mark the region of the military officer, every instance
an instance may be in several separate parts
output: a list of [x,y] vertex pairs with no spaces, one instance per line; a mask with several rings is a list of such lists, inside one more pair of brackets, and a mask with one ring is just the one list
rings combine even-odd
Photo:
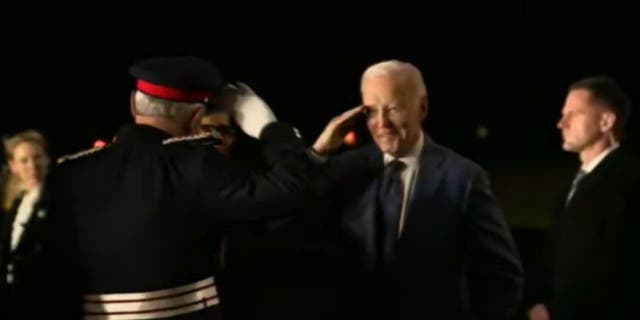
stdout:
[[202,133],[199,127],[207,103],[215,103],[216,96],[226,84],[217,68],[205,60],[191,56],[150,58],[134,65],[129,70],[137,81],[129,104],[135,123],[122,126],[111,145],[60,158],[58,168],[51,178],[54,189],[51,214],[52,226],[47,254],[51,277],[46,285],[51,298],[51,313],[67,319],[74,318],[116,320],[137,319],[216,319],[222,313],[216,280],[222,224],[273,218],[296,212],[309,163],[302,138],[294,127],[278,121],[269,106],[246,85],[238,83],[231,112],[242,131],[262,142],[269,165],[268,171],[258,172],[237,166],[211,146],[217,139],[215,131]]

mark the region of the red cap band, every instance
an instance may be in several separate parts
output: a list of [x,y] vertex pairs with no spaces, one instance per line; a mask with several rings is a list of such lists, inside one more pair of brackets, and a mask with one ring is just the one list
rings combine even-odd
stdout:
[[164,86],[158,85],[142,80],[137,80],[137,89],[142,92],[158,98],[169,100],[181,101],[188,102],[206,102],[212,98],[212,94],[208,92],[183,90]]

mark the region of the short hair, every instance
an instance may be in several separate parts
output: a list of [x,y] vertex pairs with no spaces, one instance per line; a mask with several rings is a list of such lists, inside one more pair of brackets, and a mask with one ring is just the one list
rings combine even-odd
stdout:
[[202,103],[180,102],[167,100],[151,96],[140,91],[135,91],[135,107],[137,112],[142,115],[149,116],[156,116],[168,118],[176,118],[198,107],[204,107],[206,106]]
[[363,74],[361,78],[361,89],[362,91],[365,80],[376,77],[385,76],[391,76],[395,77],[401,81],[404,81],[410,85],[418,97],[427,96],[427,90],[420,70],[414,65],[410,63],[398,60],[389,60],[385,61],[379,62],[368,67]]
[[581,79],[575,82],[570,85],[570,90],[586,90],[591,93],[591,98],[616,115],[616,120],[613,129],[614,134],[618,139],[621,138],[631,115],[631,103],[630,99],[616,80],[612,78],[604,76],[595,76]]

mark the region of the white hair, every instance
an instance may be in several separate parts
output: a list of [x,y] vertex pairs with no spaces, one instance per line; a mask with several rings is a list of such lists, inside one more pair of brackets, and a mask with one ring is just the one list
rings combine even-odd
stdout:
[[365,80],[372,78],[388,76],[402,82],[412,88],[415,95],[421,98],[427,95],[426,85],[425,84],[421,72],[417,67],[410,63],[398,60],[387,60],[372,65],[367,68],[363,74],[361,80],[361,91]]
[[206,106],[202,103],[176,102],[154,97],[146,94],[140,91],[136,91],[134,99],[136,111],[141,115],[150,116],[158,116],[168,118],[177,118],[190,112],[199,107],[204,107]]

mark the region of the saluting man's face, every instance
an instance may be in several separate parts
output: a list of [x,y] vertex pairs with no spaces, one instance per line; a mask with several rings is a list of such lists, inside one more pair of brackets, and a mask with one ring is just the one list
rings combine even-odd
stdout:
[[35,143],[26,141],[17,144],[11,153],[12,156],[9,162],[11,172],[20,179],[23,185],[29,189],[39,186],[45,178],[48,172],[49,159],[44,149],[39,145]]
[[397,157],[405,155],[415,144],[419,138],[422,129],[421,124],[426,116],[426,98],[417,96],[414,89],[405,81],[400,81],[392,76],[379,76],[364,80],[362,88],[362,100],[367,116],[367,126],[373,139],[382,152]]

